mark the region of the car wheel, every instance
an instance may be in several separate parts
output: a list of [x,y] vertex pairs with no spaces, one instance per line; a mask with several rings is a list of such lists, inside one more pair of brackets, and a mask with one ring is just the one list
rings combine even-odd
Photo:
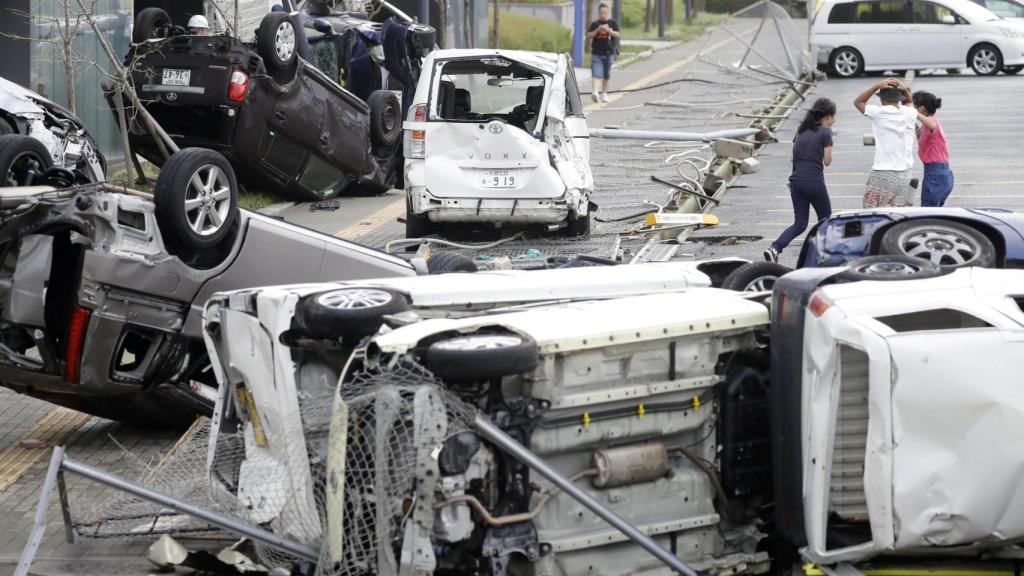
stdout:
[[152,39],[156,39],[165,37],[167,29],[171,24],[171,19],[167,12],[160,8],[150,7],[144,9],[139,12],[135,19],[132,31],[132,42],[137,44],[145,42]]
[[379,90],[370,94],[368,101],[370,112],[370,134],[372,144],[378,149],[389,149],[395,146],[398,142],[402,132],[401,104],[396,94],[385,90]]
[[264,61],[266,67],[273,72],[282,72],[291,68],[297,57],[297,39],[295,23],[289,15],[283,12],[272,12],[263,17],[256,34],[256,42],[257,52]]
[[929,261],[906,256],[894,255],[880,255],[861,258],[850,263],[848,269],[838,275],[839,279],[850,281],[860,281],[864,280],[877,281],[893,281],[932,278],[945,274],[939,266]]
[[426,368],[442,379],[454,381],[471,381],[486,380],[531,372],[539,363],[539,347],[532,339],[517,334],[505,332],[482,332],[449,338],[431,344],[424,353],[423,362]]
[[1003,58],[998,48],[990,44],[980,44],[972,48],[968,56],[968,64],[977,76],[991,76],[997,74],[1002,67]]
[[52,159],[45,146],[40,142],[32,137],[21,135],[6,135],[0,137],[0,175],[4,176],[0,183],[0,187],[11,187],[43,184],[45,172],[52,166]]
[[460,273],[470,273],[477,272],[478,268],[472,259],[462,254],[455,252],[442,252],[432,255],[427,261],[428,274]]
[[894,225],[883,234],[879,247],[879,254],[910,256],[923,259],[948,269],[967,267],[981,267],[990,268],[996,266],[996,252],[993,242],[982,233],[967,225],[958,222],[936,219],[923,219],[900,222]]
[[1003,66],[1001,71],[1007,75],[1016,75],[1024,69],[1024,65],[1018,65],[1016,66]]
[[844,78],[852,78],[858,76],[864,72],[864,61],[862,55],[856,50],[850,47],[842,47],[833,51],[829,58],[830,70],[833,76]]
[[408,29],[408,37],[412,38],[412,45],[414,48],[412,56],[416,58],[424,58],[436,45],[436,31],[432,26],[420,24],[411,24]]
[[791,268],[772,262],[750,262],[737,268],[727,275],[720,287],[724,289],[743,292],[752,292],[771,291],[778,278],[792,271]]
[[299,323],[309,335],[327,339],[356,339],[371,335],[377,332],[383,323],[385,316],[400,313],[409,309],[407,299],[402,293],[388,289],[375,287],[347,287],[318,293],[305,298],[300,304],[297,313]]
[[229,162],[218,152],[201,148],[186,148],[171,156],[162,168],[156,182],[154,194],[155,214],[160,231],[165,243],[171,251],[180,255],[184,253],[192,255],[215,247],[228,236],[238,215],[237,182],[235,174]]
[[589,210],[586,215],[581,216],[571,217],[567,220],[565,228],[563,230],[563,235],[570,237],[574,237],[589,236],[591,230],[592,214]]

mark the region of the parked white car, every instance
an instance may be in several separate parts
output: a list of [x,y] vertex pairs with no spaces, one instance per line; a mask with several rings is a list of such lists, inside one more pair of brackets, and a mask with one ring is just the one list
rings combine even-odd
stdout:
[[1024,20],[1024,3],[1020,0],[971,0],[997,15],[1009,19],[1013,19]]
[[818,65],[837,77],[854,77],[866,72],[882,72],[888,70],[953,69],[968,66],[978,75],[994,75],[1001,71],[1013,75],[1024,69],[1024,23],[1005,19],[969,0],[824,0],[814,15],[811,36],[812,51],[816,52]]
[[445,223],[467,222],[485,225],[538,224],[573,235],[588,234],[593,207],[590,201],[594,186],[589,160],[589,134],[571,62],[568,55],[532,52],[478,49],[433,51],[425,59],[414,99],[404,126],[405,186],[407,197],[406,230],[408,238],[428,235]]

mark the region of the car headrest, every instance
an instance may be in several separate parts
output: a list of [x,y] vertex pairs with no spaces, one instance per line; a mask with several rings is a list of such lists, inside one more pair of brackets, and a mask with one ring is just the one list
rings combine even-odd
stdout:
[[469,112],[471,109],[471,93],[466,89],[454,89],[454,106],[457,112],[464,114]]
[[527,106],[531,111],[538,112],[542,103],[544,91],[544,85],[539,86],[532,86],[527,88],[526,101]]
[[304,11],[309,15],[315,17],[330,16],[332,12],[330,6],[328,6],[327,2],[320,0],[316,0],[308,3],[304,7]]

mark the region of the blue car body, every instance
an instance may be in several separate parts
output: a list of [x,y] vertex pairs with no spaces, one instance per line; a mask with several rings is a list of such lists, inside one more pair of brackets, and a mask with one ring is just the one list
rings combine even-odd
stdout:
[[861,257],[876,254],[878,246],[885,231],[897,223],[914,219],[938,219],[958,222],[972,227],[990,239],[996,248],[998,268],[1024,268],[1024,215],[1001,209],[931,208],[882,208],[853,211],[836,214],[816,224],[808,233],[798,260],[798,268],[839,266]]

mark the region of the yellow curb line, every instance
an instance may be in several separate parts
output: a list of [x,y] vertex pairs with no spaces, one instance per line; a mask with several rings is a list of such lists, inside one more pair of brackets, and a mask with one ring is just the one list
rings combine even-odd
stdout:
[[333,235],[348,240],[353,240],[369,233],[381,226],[387,223],[395,221],[397,217],[404,215],[405,209],[405,198],[403,192],[403,196],[397,199],[392,203],[380,209],[361,221],[338,231]]
[[[57,408],[48,413],[31,427],[21,439],[31,439],[43,441],[50,447],[60,445],[92,416],[65,408]],[[39,460],[51,452],[47,449],[25,449],[16,442],[0,452],[0,492],[4,491],[22,477]]]

